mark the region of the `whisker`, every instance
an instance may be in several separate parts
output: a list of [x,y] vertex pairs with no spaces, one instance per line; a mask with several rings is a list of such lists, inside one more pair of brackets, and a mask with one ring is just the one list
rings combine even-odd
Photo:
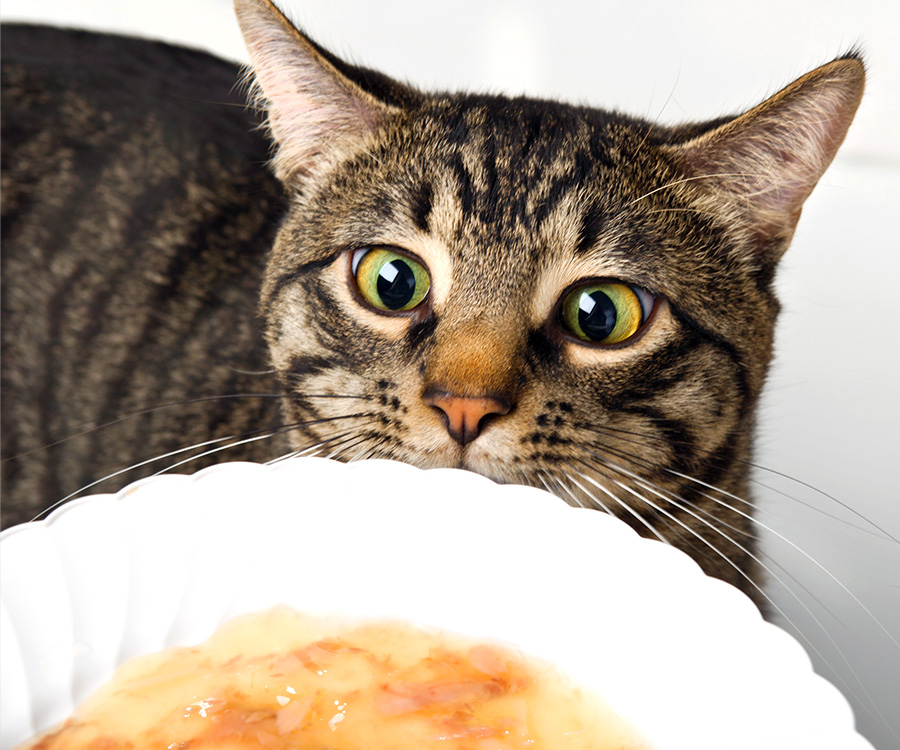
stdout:
[[676,208],[667,208],[653,209],[647,212],[648,215],[659,214],[682,213],[689,213],[710,218],[720,218],[721,214],[705,210],[699,208],[687,207]]
[[189,462],[254,440],[270,438],[306,426],[334,420],[372,416],[364,413],[293,423],[274,430],[268,428],[244,433],[244,436],[253,436],[248,439],[241,439],[242,435],[230,435],[186,446],[133,464],[110,473],[70,493],[35,515],[31,520],[36,521],[72,499],[107,481],[152,464],[198,449],[231,441],[238,441],[224,446],[220,445],[216,449],[198,454],[155,473],[154,476],[170,471]]
[[172,451],[168,453],[139,462],[109,474],[82,487],[59,500],[43,510],[32,518],[31,521],[36,521],[80,494],[106,481],[131,471],[164,459],[193,450],[232,439],[237,436],[232,435],[199,443]]
[[[269,399],[283,399],[285,394],[277,393],[233,393],[227,394],[202,396],[158,405],[121,413],[115,418],[102,424],[86,427],[87,423],[82,424],[85,429],[41,446],[0,459],[0,463],[23,458],[38,452],[52,448],[70,441],[116,425],[130,419],[172,408],[227,399],[250,399],[254,398]],[[302,398],[348,399],[371,400],[370,396],[356,395],[330,394],[302,394]]]
[[[889,539],[900,544],[900,540],[889,532],[838,498],[798,478],[753,462],[734,457],[729,459],[736,463],[775,475],[809,490],[829,500],[858,518],[869,527],[868,529],[851,523],[834,515],[826,510],[751,477],[748,480],[753,484],[776,493],[790,500],[832,520],[837,521],[861,532],[874,535],[873,529]],[[599,427],[581,423],[579,428],[602,435],[617,433],[610,436],[639,445],[645,444],[640,440],[631,440],[617,436],[622,434],[653,441],[661,445],[685,445],[683,441],[677,441],[654,434],[638,432],[605,426]],[[605,444],[597,444],[601,449],[640,464],[641,460],[633,456],[629,456]],[[753,503],[737,496],[731,495],[734,499],[752,508]],[[652,470],[656,469],[655,465],[644,461],[643,466]],[[714,458],[718,460],[718,456],[709,456],[707,460]],[[684,477],[693,481],[693,477]]]
[[[721,499],[713,497],[706,493],[700,493],[705,497],[736,513],[745,517],[754,522],[758,526],[787,544],[795,551],[800,554],[823,573],[854,601],[891,641],[899,651],[900,643],[873,614],[844,583],[808,553],[775,529],[736,509]],[[731,493],[671,469],[665,469],[670,473],[688,480],[731,498],[737,497]]]
[[[357,434],[353,436],[352,441],[339,447],[336,451],[333,446],[328,446],[333,450],[325,457],[331,459],[342,459],[350,449],[365,443],[374,436],[367,434]],[[352,461],[355,459],[351,458],[347,461]]]
[[[635,479],[636,483],[643,489],[652,492],[663,499],[685,509],[685,505],[691,507],[707,519],[703,522],[708,527],[712,528],[714,523],[742,536],[752,536],[745,531],[734,526],[721,518],[699,506],[688,501],[646,479]],[[772,564],[786,576],[801,590],[824,611],[829,611],[825,603],[789,570],[775,559],[770,559]],[[769,530],[767,526],[753,517],[748,515],[721,502],[717,499],[703,494],[710,500],[748,518],[754,525],[765,530]],[[773,573],[768,566],[757,560],[765,571],[789,591],[789,587]],[[658,493],[665,493],[665,498]],[[791,545],[797,547],[796,543]]]
[[[696,506],[685,499],[649,480],[596,454],[592,454],[603,462],[605,466],[631,479],[644,489],[651,492],[662,500],[669,502],[684,510],[707,526],[723,536],[761,565],[765,571],[771,575],[789,591],[788,586],[773,573],[761,560],[738,544],[734,539],[726,536],[709,522],[697,517],[691,508],[713,520],[719,525],[745,536],[748,533],[733,526],[726,521]],[[733,512],[749,521],[757,527],[777,536],[794,549],[814,562],[813,558],[806,553],[796,544],[753,516],[707,493],[700,492],[701,496]],[[676,471],[661,466],[665,470],[689,481],[694,481],[751,507],[751,503],[732,493],[719,489]],[[787,575],[814,600],[819,601],[808,589],[782,566],[773,560],[775,565]],[[633,491],[615,480],[613,481],[627,491]],[[823,566],[819,565],[823,571],[828,572]]]
[[[584,509],[591,509],[584,505],[581,499],[576,495],[567,487],[562,482],[559,478],[540,468],[537,472],[538,477],[548,492],[559,497],[559,492],[553,490],[547,480],[552,481],[557,488],[571,497],[575,505]],[[598,502],[601,508],[607,512],[610,511],[602,503]]]
[[256,398],[274,398],[279,399],[283,398],[283,394],[263,393],[255,393],[251,394],[234,394],[216,395],[193,398],[185,401],[172,402],[155,406],[122,413],[112,420],[99,425],[95,425],[76,433],[27,451],[3,458],[2,462],[26,457],[33,454],[65,443],[69,441],[115,425],[126,420],[170,408],[192,404],[225,399]]
[[[735,533],[755,539],[755,536],[734,526],[723,519],[647,479],[633,475],[629,475],[639,487],[654,494],[661,499],[687,511],[691,508],[709,520],[702,521],[708,528],[713,528],[712,522]],[[711,496],[702,493],[700,494],[713,502],[730,510],[745,518],[758,527],[768,531],[768,527],[760,522],[754,517],[730,506]],[[824,609],[824,604],[801,582],[781,564],[774,560],[771,562]],[[757,560],[766,572],[774,576],[771,570],[759,560]],[[728,540],[736,544],[729,536]],[[624,470],[623,474],[628,475]]]
[[203,458],[240,446],[263,440],[269,439],[274,436],[283,432],[282,430],[277,430],[266,434],[240,439],[223,446],[219,446],[215,448],[195,455],[177,462],[154,473],[152,476],[159,476],[171,472],[180,467]]
[[[536,475],[546,491],[555,496],[560,498],[559,492],[553,489],[542,474],[544,473],[540,470],[536,470]],[[573,497],[575,504],[579,507],[584,507],[579,500]]]
[[[635,150],[636,155],[640,153],[654,130],[661,116],[672,100],[680,78],[681,72],[681,66],[679,65],[675,78],[669,93],[662,106],[657,113],[655,117],[650,120],[648,128],[641,141]],[[648,103],[647,113],[649,118],[649,101]]]
[[[689,526],[674,516],[657,503],[642,495],[633,488],[617,480],[612,480],[619,488],[635,497],[682,528],[717,555],[737,572],[767,601],[770,606],[799,632],[793,622],[771,597],[758,584],[721,550]],[[837,645],[830,637],[827,630],[805,603],[794,593],[792,589],[757,556],[720,529],[706,521],[685,505],[679,503],[670,497],[666,497],[650,488],[645,488],[666,502],[672,503],[686,512],[699,522],[719,535],[758,563],[762,568],[785,588],[809,614],[838,651],[846,663],[846,659]],[[824,660],[823,654],[803,635],[803,639],[812,650]],[[590,477],[579,472],[587,481],[592,481]],[[622,471],[628,475],[628,471]]]
[[[736,507],[706,493],[699,493],[704,497],[748,519],[758,528],[766,531],[784,542],[821,570],[845,592],[877,627],[882,632],[896,645],[897,643],[884,625],[858,597],[832,573],[796,544],[755,517],[743,512]],[[869,704],[862,704],[863,709],[872,715],[876,714],[883,723],[883,716],[845,655],[835,641],[824,624],[799,597],[795,591],[779,576],[774,573],[770,567],[762,563],[755,555],[751,555],[790,595],[812,619],[834,649],[842,663],[846,666],[854,684],[859,686]],[[764,471],[770,471],[820,494],[852,512],[870,527],[878,530],[884,537],[894,540],[893,536],[865,517],[837,499],[813,486],[789,476],[746,461],[734,460]],[[855,695],[858,691],[852,689],[823,655],[784,613],[781,609],[776,606],[769,595],[764,596],[777,612],[794,630],[797,636],[801,638],[829,669],[838,681],[845,685],[849,691]],[[673,473],[688,481],[700,483],[712,490],[725,494],[741,505],[750,508],[754,507],[748,501],[732,493],[714,487],[695,478],[679,472]],[[869,530],[847,522],[820,508],[805,502],[799,498],[782,493],[792,500],[834,520],[839,520],[843,523],[866,533],[874,533]],[[782,571],[808,596],[825,611],[829,611],[817,597],[793,575],[777,562],[772,562]],[[672,495],[666,500],[679,507],[685,507],[679,502],[684,500]],[[627,460],[634,464],[640,464],[641,460],[633,456],[627,456]],[[604,451],[624,455],[619,451],[614,451],[607,446]],[[717,517],[716,522],[732,528],[734,528]],[[764,487],[768,486],[754,479],[750,480],[755,484]],[[638,477],[623,469],[627,476]],[[647,464],[653,471],[659,468]],[[697,518],[711,528],[715,527]],[[717,533],[722,534],[721,529],[715,529]],[[593,430],[602,434],[603,430]],[[657,440],[657,436],[647,436]],[[609,461],[604,464],[610,466]]]
[[234,367],[227,368],[232,372],[243,375],[254,376],[261,376],[274,374],[278,373],[275,367],[265,370],[260,370],[256,371],[252,370],[246,370]]
[[342,439],[349,435],[355,434],[353,430],[348,430],[332,436],[299,450],[294,450],[267,462],[266,465],[272,465],[294,458],[312,455],[317,456],[319,451],[334,442]]
[[690,182],[725,177],[742,177],[755,176],[744,173],[724,173],[719,173],[690,176],[677,179],[651,190],[637,198],[626,204],[626,208],[632,206],[641,201],[654,194],[673,187]]
[[[889,532],[840,499],[804,481],[779,471],[747,461],[741,461],[748,466],[775,475],[806,488],[827,499],[854,515],[871,528],[876,530],[886,538],[900,544],[900,540]],[[771,487],[756,480],[749,480],[759,486],[763,487],[821,513],[834,520],[840,520],[843,524],[847,522],[796,498],[775,488]],[[853,528],[865,533],[873,533],[869,530],[852,524],[848,524]]]
[[266,439],[304,427],[340,420],[351,419],[373,418],[372,414],[358,413],[356,414],[344,415],[333,417],[322,418],[315,420],[300,422],[270,431],[266,430],[264,434],[244,433],[251,435],[224,446],[220,446],[216,448],[187,458],[157,472],[152,476],[157,476],[171,471],[181,466],[217,453],[239,446]]
[[[603,486],[598,484],[588,475],[572,467],[574,471],[586,481],[592,484],[616,501],[619,505],[643,525],[657,539],[667,545],[672,545],[659,531],[627,503]],[[573,478],[569,478],[583,491],[587,493],[589,497],[594,497],[591,493]],[[604,504],[603,508],[609,511]]]
[[389,442],[389,437],[381,435],[383,436],[376,436],[376,442],[365,453],[349,459],[349,462],[369,460],[380,457],[376,453],[382,446]]
[[[635,497],[669,519],[691,535],[695,537],[737,571],[752,586],[773,605],[777,607],[759,585],[733,561],[723,552],[693,529],[667,511],[663,507],[637,492],[634,488],[629,487],[618,480],[612,479],[613,483],[621,489]],[[703,524],[713,530],[746,554],[753,556],[738,543],[731,539],[725,533],[696,516],[690,509],[679,506]],[[634,475],[599,456],[597,456],[607,467],[633,479]],[[589,476],[579,472],[587,480],[599,487]],[[580,460],[588,469],[592,468],[587,462]],[[665,502],[673,502],[668,498],[660,496]]]
[[[708,522],[692,510],[689,503],[667,491],[663,494],[652,488],[644,486],[646,490],[663,500],[676,506],[713,531],[757,563],[770,576],[781,585],[784,589],[811,618],[833,648],[860,688],[869,706],[873,708],[879,719],[884,720],[870,694],[845,655],[824,624],[811,609],[783,579],[757,555],[716,526]],[[675,523],[709,548],[740,574],[794,630],[809,648],[827,665],[828,661],[822,653],[774,600],[758,584],[724,553],[694,530],[667,511],[661,506],[620,481],[612,480],[621,489],[633,495]],[[843,588],[891,640],[896,644],[895,640],[865,605],[820,564],[796,545],[779,535],[789,544],[815,564]],[[644,480],[625,469],[599,457],[610,468],[640,482]],[[831,668],[835,676],[850,693],[858,699],[856,691]],[[751,517],[723,503],[721,504],[755,522]]]

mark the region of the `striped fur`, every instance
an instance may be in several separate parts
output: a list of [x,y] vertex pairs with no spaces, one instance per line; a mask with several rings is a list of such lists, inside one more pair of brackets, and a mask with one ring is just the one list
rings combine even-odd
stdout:
[[[789,241],[803,201],[834,155],[862,93],[862,64],[852,55],[824,67],[740,118],[673,128],[595,109],[521,98],[423,93],[338,60],[297,32],[267,0],[238,0],[237,9],[255,73],[254,95],[277,142],[273,165],[282,182],[288,206],[261,277],[259,315],[271,365],[284,395],[282,419],[293,451],[353,459],[384,456],[424,467],[453,466],[480,472],[498,481],[543,486],[571,503],[606,509],[639,530],[687,550],[710,573],[734,583],[759,601],[761,584],[747,484],[755,409],[767,372],[778,305],[771,287],[777,261]],[[66,431],[126,410],[196,396],[259,391],[258,378],[237,376],[231,368],[265,370],[250,313],[252,268],[261,268],[278,201],[270,179],[257,168],[261,148],[253,135],[243,135],[246,156],[231,144],[205,161],[220,179],[200,183],[184,161],[158,178],[129,186],[132,209],[110,217],[95,241],[114,283],[87,285],[69,302],[63,290],[93,270],[86,259],[48,276],[47,270],[70,262],[47,257],[14,277],[38,279],[47,310],[74,304],[73,312],[43,324],[73,338],[64,350],[40,329],[39,354],[19,354],[3,385],[58,380],[37,411],[15,411],[11,455],[51,442]],[[638,335],[620,344],[600,348],[569,337],[559,325],[559,301],[579,280],[623,280],[655,295],[656,307]],[[160,453],[227,433],[251,435],[277,423],[270,399],[225,400],[235,411],[180,435],[189,418],[168,409],[128,425],[115,452],[92,435],[77,461],[96,451],[115,469],[142,456],[129,440]],[[378,245],[398,248],[419,258],[432,275],[427,301],[407,314],[383,314],[362,303],[349,270],[352,251]],[[477,438],[463,445],[449,432],[446,416],[425,395],[436,392],[510,406],[484,417]],[[156,118],[108,134],[120,155],[142,138],[160,148],[149,129]],[[4,181],[4,242],[21,237],[25,198],[8,198]],[[235,276],[226,281],[205,263],[195,238],[219,237],[220,262]],[[103,189],[96,173],[60,193],[69,216],[78,211],[76,193]],[[113,229],[116,221],[139,221],[143,229],[124,244]],[[287,449],[260,440],[245,455],[275,457]],[[23,459],[11,483],[58,460],[54,455],[32,470]],[[76,400],[80,376],[99,404]],[[94,343],[107,337],[113,354],[97,356]],[[174,199],[185,207],[176,218],[165,207]],[[3,348],[25,346],[5,331]],[[42,425],[23,438],[17,431],[25,423]],[[174,225],[167,235],[155,231],[166,218]],[[163,170],[160,151],[146,168]],[[25,139],[20,154],[42,147]],[[208,303],[207,326],[197,306]]]
[[[272,377],[247,374],[268,369],[254,313],[259,280],[282,206],[281,189],[263,168],[269,150],[233,89],[238,68],[203,54],[151,42],[45,28],[9,26],[2,33],[2,369],[3,526],[33,518],[40,510],[106,475],[179,448],[278,424],[280,417],[276,398],[221,399],[222,394],[277,393]],[[95,488],[103,492],[158,469],[158,464],[124,474]],[[273,445],[261,446],[235,456],[270,458]],[[137,411],[144,412],[96,431],[90,429]],[[198,450],[169,458],[168,464],[202,451]]]

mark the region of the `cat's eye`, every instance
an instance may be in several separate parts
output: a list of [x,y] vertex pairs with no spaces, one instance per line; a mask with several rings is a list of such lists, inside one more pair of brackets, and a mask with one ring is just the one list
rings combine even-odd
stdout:
[[619,282],[592,282],[573,288],[563,299],[560,311],[560,321],[564,329],[582,341],[608,345],[624,342],[636,334],[651,313],[654,305],[653,297],[642,289]]
[[377,309],[389,312],[405,312],[414,309],[424,301],[430,287],[430,276],[424,265],[409,255],[390,248],[382,247],[359,249],[352,254],[351,270],[360,294],[365,302]]

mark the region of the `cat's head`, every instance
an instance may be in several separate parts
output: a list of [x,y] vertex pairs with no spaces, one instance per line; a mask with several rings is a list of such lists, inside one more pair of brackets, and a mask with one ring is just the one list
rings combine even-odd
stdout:
[[772,287],[775,266],[791,238],[803,202],[832,159],[861,100],[863,64],[853,54],[817,69],[742,116],[698,125],[667,127],[605,111],[523,98],[421,93],[371,71],[350,67],[302,36],[267,0],[237,0],[238,16],[250,54],[255,90],[275,143],[274,165],[291,203],[273,251],[262,293],[261,308],[272,358],[284,385],[295,448],[343,458],[388,457],[427,467],[465,467],[500,481],[544,486],[570,502],[607,508],[643,531],[691,548],[713,573],[724,565],[721,553],[701,549],[708,541],[747,570],[752,542],[739,538],[723,545],[705,514],[747,535],[749,507],[710,490],[744,493],[755,405],[769,364],[777,306]]

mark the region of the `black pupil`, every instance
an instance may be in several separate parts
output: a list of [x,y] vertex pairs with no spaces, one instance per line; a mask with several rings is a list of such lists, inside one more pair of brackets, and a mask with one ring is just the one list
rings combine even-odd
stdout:
[[377,281],[377,292],[382,302],[388,309],[397,310],[408,304],[413,297],[416,287],[416,278],[412,269],[403,259],[394,259],[387,263],[380,269]]
[[610,335],[615,327],[617,318],[616,307],[610,298],[603,291],[597,290],[590,293],[582,293],[579,302],[578,320],[582,330],[591,340],[602,341]]

